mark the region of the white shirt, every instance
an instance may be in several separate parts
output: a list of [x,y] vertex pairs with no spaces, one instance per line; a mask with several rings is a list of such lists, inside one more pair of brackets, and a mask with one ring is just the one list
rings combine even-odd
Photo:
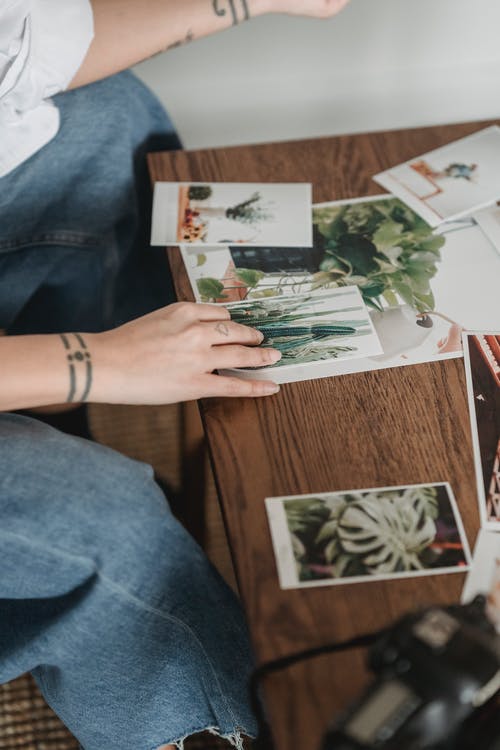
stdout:
[[59,129],[59,112],[49,97],[67,88],[81,64],[93,37],[93,16],[89,0],[0,0],[0,177],[8,173],[52,139]]

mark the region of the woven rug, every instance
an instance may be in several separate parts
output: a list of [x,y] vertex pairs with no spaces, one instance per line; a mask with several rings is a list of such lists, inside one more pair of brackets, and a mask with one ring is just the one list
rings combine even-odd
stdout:
[[[8,684],[0,687],[0,750],[78,750],[79,745],[62,723],[47,705],[30,676],[26,675]],[[185,750],[230,750],[229,744],[210,734],[192,736],[185,742]],[[124,750],[128,749],[124,742]],[[249,744],[246,750],[250,750]]]
[[[91,427],[97,441],[110,446],[131,457],[150,463],[174,490],[179,490],[181,483],[180,427],[181,415],[179,406],[154,407],[91,406]],[[47,705],[30,676],[26,675],[0,687],[0,750],[78,750],[78,744],[66,728]],[[207,464],[204,471],[206,478],[205,498],[207,531],[205,548],[209,557],[229,583],[234,585],[234,575],[216,497],[215,487]],[[209,734],[193,736],[185,744],[186,750],[227,750],[230,746],[225,742]]]

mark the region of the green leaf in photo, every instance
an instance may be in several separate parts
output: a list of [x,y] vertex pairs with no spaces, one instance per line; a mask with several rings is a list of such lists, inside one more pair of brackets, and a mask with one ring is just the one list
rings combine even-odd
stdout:
[[341,237],[339,243],[339,249],[337,253],[344,260],[348,261],[354,274],[366,276],[378,269],[375,259],[377,252],[375,245],[371,241],[360,235],[349,234]]
[[197,279],[197,287],[200,294],[206,301],[209,301],[217,299],[224,298],[224,285],[219,280],[208,277],[208,278]]
[[414,295],[415,301],[416,306],[419,312],[427,312],[435,310],[435,299],[432,291],[427,292],[429,293],[423,295],[415,293]]
[[432,235],[427,239],[423,240],[420,244],[422,250],[434,253],[439,259],[440,255],[439,251],[444,245],[446,241],[445,237],[441,235]]
[[383,296],[389,307],[397,307],[398,305],[398,301],[396,296],[392,290],[390,289],[385,289],[384,293],[383,291]]
[[252,288],[256,286],[259,282],[265,276],[265,272],[258,270],[241,268],[236,271],[236,275],[239,280],[243,282],[246,286]]
[[403,300],[407,304],[411,307],[415,307],[415,302],[413,293],[411,288],[408,284],[398,278],[393,281],[393,287],[395,291]]
[[275,288],[266,289],[252,292],[248,295],[252,299],[261,299],[270,298],[282,295],[283,291],[279,289]]
[[[320,544],[329,541],[337,536],[338,524],[338,518],[332,518],[322,525],[316,537],[315,542],[316,544]],[[345,508],[345,502],[344,505]]]
[[207,258],[206,254],[202,253],[197,254],[197,259],[196,266],[199,267],[203,266],[206,262]]
[[378,250],[385,253],[385,251],[399,244],[403,228],[402,224],[388,220],[380,224],[373,236],[373,241]]
[[197,200],[199,201],[208,199],[212,194],[212,188],[208,185],[190,185],[188,191],[188,196],[189,200]]

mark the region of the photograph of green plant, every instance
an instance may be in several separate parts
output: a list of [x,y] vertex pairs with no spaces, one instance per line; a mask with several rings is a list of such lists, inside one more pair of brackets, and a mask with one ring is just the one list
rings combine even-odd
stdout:
[[415,212],[396,198],[313,207],[314,238],[315,244],[323,249],[324,253],[317,272],[313,276],[315,287],[357,284],[367,304],[379,310],[384,310],[384,301],[389,307],[399,304],[398,298],[419,312],[433,311],[435,303],[429,280],[437,273],[437,264],[440,260],[440,250],[445,243],[445,236],[433,234],[432,228]]
[[259,329],[265,336],[261,346],[279,349],[283,358],[265,369],[276,368],[350,356],[365,356],[368,351],[379,352],[380,346],[367,310],[356,287],[290,297],[278,297],[227,305],[233,321]]
[[[388,196],[330,203],[313,206],[313,248],[246,248],[242,246],[231,246],[220,253],[220,261],[213,263],[212,258],[200,254],[196,259],[196,269],[191,272],[192,283],[202,302],[232,301],[236,292],[240,299],[268,297],[301,293],[314,289],[358,285],[367,306],[379,310],[405,303],[418,312],[433,311],[435,303],[430,284],[441,258],[440,251],[447,239],[441,234],[434,234],[432,228],[412,210],[396,198]],[[188,273],[191,266],[187,260]]]
[[[196,300],[226,305],[303,297],[328,290],[334,292],[355,286],[359,291],[379,340],[381,351],[360,356],[357,349],[360,337],[351,342],[357,351],[344,350],[345,357],[337,357],[336,367],[330,366],[329,376],[397,366],[408,365],[462,356],[462,330],[483,330],[499,328],[498,281],[500,258],[494,245],[473,218],[457,221],[434,230],[416,213],[393,196],[388,195],[313,205],[314,247],[251,247],[231,244],[223,248],[181,249]],[[347,316],[334,322],[340,325],[351,318]],[[352,346],[346,339],[342,339],[339,346]],[[319,377],[316,370],[309,377]],[[283,369],[284,361],[277,367]]]
[[[276,550],[282,543],[285,534],[291,557],[287,571],[280,571],[284,579],[299,585],[344,582],[442,572],[463,571],[470,561],[470,557],[461,522],[451,490],[447,484],[433,484],[282,498],[271,498],[267,502]],[[283,527],[280,532],[273,513],[276,509],[276,504],[280,505],[284,516]],[[278,559],[280,566],[286,565],[284,558]]]

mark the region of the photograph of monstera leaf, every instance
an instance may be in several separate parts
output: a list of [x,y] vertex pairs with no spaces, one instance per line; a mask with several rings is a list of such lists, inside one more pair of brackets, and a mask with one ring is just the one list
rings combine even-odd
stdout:
[[266,504],[282,588],[343,583],[441,573],[462,572],[469,568],[470,555],[462,524],[450,486],[446,484],[418,485],[267,499]]
[[234,301],[303,294],[311,290],[356,285],[360,291],[381,342],[383,354],[373,357],[339,364],[338,373],[354,372],[462,356],[461,333],[463,329],[485,329],[500,325],[497,280],[500,274],[500,254],[473,218],[447,223],[434,230],[416,213],[392,195],[313,205],[314,248],[249,248],[233,246],[201,252],[184,248],[182,253],[196,300],[224,304]]

